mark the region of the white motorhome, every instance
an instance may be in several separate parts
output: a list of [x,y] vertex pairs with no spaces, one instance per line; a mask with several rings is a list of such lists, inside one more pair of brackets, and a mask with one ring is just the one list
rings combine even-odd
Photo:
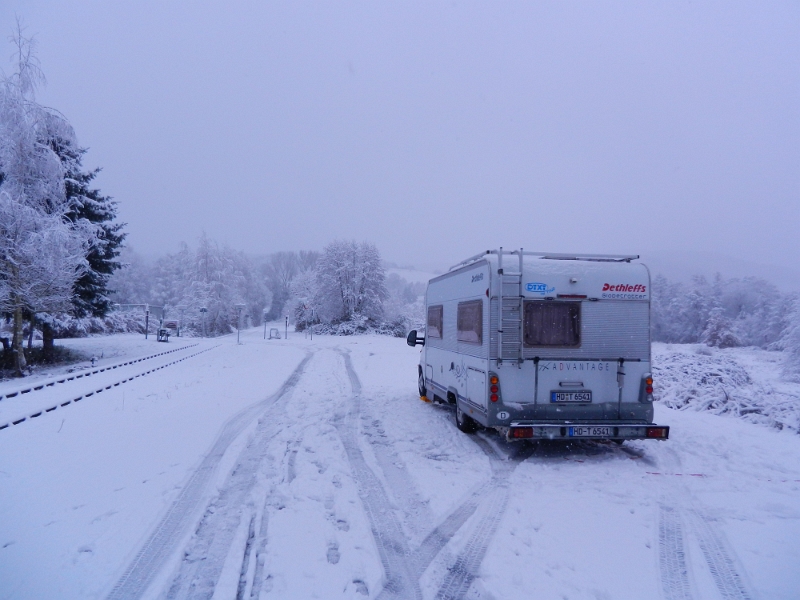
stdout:
[[421,398],[454,405],[458,429],[471,433],[480,425],[498,430],[509,440],[532,439],[607,439],[619,442],[634,439],[668,439],[670,427],[653,424],[650,325],[650,275],[645,265],[633,262],[638,256],[548,254],[498,249],[471,257],[429,282],[426,294],[427,325],[424,337],[412,330],[407,339],[409,345],[423,344],[417,378]]

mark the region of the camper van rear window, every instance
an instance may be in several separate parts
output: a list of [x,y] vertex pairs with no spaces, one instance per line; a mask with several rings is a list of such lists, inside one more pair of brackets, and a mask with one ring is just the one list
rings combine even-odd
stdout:
[[435,338],[442,339],[443,323],[443,305],[438,305],[436,306],[429,306],[427,316],[427,336],[431,338]]
[[524,346],[576,347],[580,345],[580,302],[529,301],[524,304]]
[[472,300],[474,301],[463,302],[458,304],[457,315],[457,337],[458,341],[476,344],[482,344],[482,321],[483,315],[482,300]]

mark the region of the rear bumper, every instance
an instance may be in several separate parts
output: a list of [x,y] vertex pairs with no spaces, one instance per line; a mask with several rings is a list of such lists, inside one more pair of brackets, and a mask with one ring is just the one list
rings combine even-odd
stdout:
[[586,422],[541,423],[520,421],[511,423],[505,430],[505,436],[508,441],[517,441],[525,439],[554,440],[577,440],[596,439],[623,440],[648,439],[665,440],[669,438],[669,427],[652,423]]

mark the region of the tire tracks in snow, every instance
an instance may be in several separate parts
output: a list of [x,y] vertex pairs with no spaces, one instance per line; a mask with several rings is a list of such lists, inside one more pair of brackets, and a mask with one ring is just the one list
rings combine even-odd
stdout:
[[479,433],[472,438],[489,459],[493,474],[492,478],[469,499],[451,514],[466,513],[465,509],[475,504],[475,513],[480,505],[481,516],[464,548],[457,556],[435,596],[437,600],[456,600],[464,597],[477,577],[479,569],[491,541],[504,515],[509,499],[509,479],[518,465],[533,454],[535,448],[531,445],[522,447],[509,458],[503,458]]
[[358,422],[361,410],[361,385],[348,353],[341,351],[353,393],[352,403],[345,422],[336,424],[361,494],[362,502],[368,517],[384,570],[385,586],[377,598],[421,598],[419,581],[432,562],[477,511],[481,515],[463,550],[455,559],[437,593],[436,599],[462,598],[472,585],[490,542],[505,512],[509,495],[508,480],[518,465],[533,453],[533,446],[525,446],[508,458],[501,457],[491,444],[478,435],[471,438],[489,458],[493,474],[490,480],[482,484],[454,509],[425,537],[417,548],[410,548],[388,495],[379,479],[366,462],[358,445]]
[[[664,596],[668,600],[688,600],[693,598],[691,574],[686,558],[686,538],[683,527],[685,515],[689,528],[687,532],[696,538],[717,590],[724,600],[753,600],[754,596],[745,578],[743,570],[735,554],[722,533],[714,524],[714,520],[698,507],[689,488],[684,483],[665,481],[661,494],[659,516],[659,565]],[[679,458],[672,449],[670,462],[681,463]]]
[[352,390],[351,406],[344,420],[335,423],[355,478],[384,571],[384,587],[381,596],[393,598],[412,598],[421,600],[422,596],[415,570],[411,560],[411,554],[401,525],[396,515],[391,502],[379,479],[366,462],[358,444],[358,421],[360,413],[361,395],[361,384],[353,368],[349,353],[338,351],[344,360],[346,369]]
[[[258,415],[270,408],[296,386],[313,354],[309,352],[275,394],[241,411],[226,423],[214,444],[179,495],[108,595],[108,600],[122,600],[139,598],[143,595],[194,519],[204,492],[224,454],[230,445]],[[256,468],[258,463],[253,456],[246,455],[243,464],[238,464],[233,473],[240,473],[239,479],[245,481],[244,473]],[[224,555],[218,565],[209,565],[202,574],[206,580],[223,567]],[[241,519],[241,506],[228,503],[224,506],[231,512],[236,512],[236,520]],[[256,436],[262,435],[268,424],[265,418],[258,425]],[[209,514],[207,511],[197,531],[209,531],[203,527]],[[209,530],[213,538],[214,530]],[[176,590],[184,589],[180,585]]]
[[680,514],[664,496],[659,503],[659,569],[661,577],[662,587],[665,600],[692,600],[689,572],[686,560],[685,540],[682,520]]

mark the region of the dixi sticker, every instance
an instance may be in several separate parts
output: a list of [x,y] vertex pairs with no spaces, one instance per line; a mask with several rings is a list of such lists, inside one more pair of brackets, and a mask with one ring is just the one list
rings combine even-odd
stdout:
[[541,295],[545,295],[551,293],[555,291],[555,287],[548,286],[546,283],[534,282],[526,284],[526,291]]

